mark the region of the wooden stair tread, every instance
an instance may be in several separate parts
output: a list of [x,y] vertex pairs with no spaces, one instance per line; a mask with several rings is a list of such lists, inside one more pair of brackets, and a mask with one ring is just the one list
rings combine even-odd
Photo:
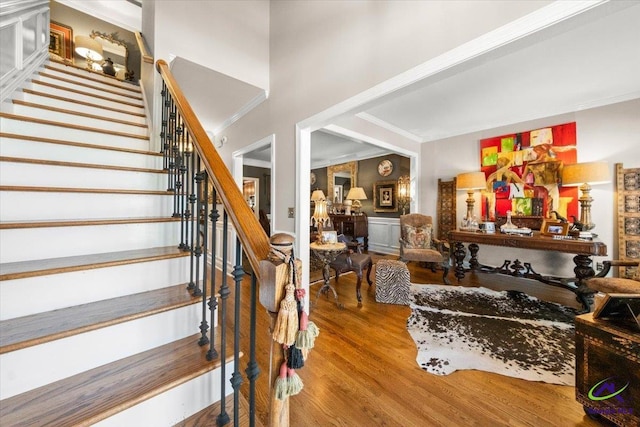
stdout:
[[40,76],[59,81],[67,84],[71,84],[88,88],[89,89],[97,90],[102,92],[124,97],[132,99],[138,101],[143,101],[141,94],[138,92],[136,95],[123,93],[118,91],[98,86],[88,83],[83,82],[76,79],[69,79],[51,74],[43,71],[38,73]]
[[[90,74],[84,75],[46,64],[43,68],[61,73],[63,73],[77,78],[81,78],[87,80],[103,84],[137,93],[139,94],[141,92],[140,87],[130,82],[122,80],[116,79],[118,82],[127,84],[127,86],[112,82],[103,77],[108,77],[113,78],[113,77],[101,74],[99,76],[101,77],[94,77]],[[65,64],[61,62],[56,63],[67,65],[79,70],[90,71],[85,68],[81,68],[76,66],[72,64]]]
[[76,125],[63,122],[54,121],[13,114],[0,112],[0,118],[10,119],[27,122],[61,127],[84,131],[101,133],[105,134],[149,141],[149,137],[130,133],[97,128],[89,126]]
[[45,97],[62,101],[72,102],[76,104],[98,108],[116,112],[128,114],[134,116],[143,117],[147,116],[143,113],[136,113],[125,110],[85,101],[82,101],[71,98],[69,98],[35,90],[24,88],[22,92],[38,96]]
[[8,186],[0,185],[0,191],[10,191],[33,192],[52,192],[75,193],[115,194],[149,195],[158,195],[162,196],[175,194],[170,190],[165,191],[159,190],[141,190],[119,189],[82,188],[65,187],[19,186]]
[[[217,417],[220,412],[221,402],[218,401],[186,419],[174,425],[174,427],[192,427],[217,426]],[[239,418],[239,427],[245,427],[250,426],[249,413],[249,404],[244,395],[240,394],[239,399],[239,405],[240,409]],[[232,421],[234,420],[233,403],[233,395],[226,398],[225,406],[227,413]],[[255,416],[255,427],[262,427],[265,425]]]
[[25,140],[30,141],[48,143],[73,146],[93,149],[97,149],[130,153],[163,157],[162,153],[145,150],[141,150],[118,147],[114,147],[94,144],[70,141],[34,136],[23,135],[4,132],[0,132],[0,137]]
[[209,346],[199,347],[197,342],[201,334],[197,334],[102,366],[21,394],[2,400],[0,407],[0,415],[3,425],[38,426],[88,426],[219,367],[221,360],[207,361],[206,356]]
[[37,85],[44,86],[60,90],[71,93],[75,93],[97,99],[113,102],[119,104],[126,105],[134,107],[143,109],[144,105],[139,103],[129,102],[121,100],[115,100],[108,96],[104,96],[100,95],[87,93],[83,91],[69,88],[68,87],[54,84],[37,80],[31,80],[31,84]]
[[124,224],[160,223],[165,222],[178,222],[182,219],[178,217],[142,217],[138,218],[130,218],[86,219],[64,220],[50,220],[30,221],[26,220],[22,221],[0,221],[0,230],[5,229],[32,228],[45,228],[58,227],[81,226],[109,225]]
[[198,302],[202,298],[191,296],[186,288],[186,283],[173,286],[86,304],[0,321],[0,354],[6,353],[37,345],[108,326],[178,308]]
[[68,272],[108,267],[136,263],[190,256],[189,253],[172,246],[123,251],[57,258],[41,260],[25,261],[0,264],[0,281]]
[[132,167],[125,167],[119,166],[88,163],[69,162],[65,161],[40,159],[0,156],[0,161],[19,163],[23,163],[45,165],[52,166],[73,167],[97,169],[124,171],[147,173],[160,173],[165,174],[169,172],[167,170],[159,169]]
[[106,122],[122,124],[135,127],[148,128],[147,123],[139,123],[92,114],[61,108],[30,102],[14,99],[12,104],[18,105],[60,113],[68,114],[76,116],[106,121]]

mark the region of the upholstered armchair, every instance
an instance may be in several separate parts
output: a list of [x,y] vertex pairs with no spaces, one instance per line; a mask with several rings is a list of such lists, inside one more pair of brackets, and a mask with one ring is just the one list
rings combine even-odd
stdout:
[[[612,261],[603,261],[604,269],[592,278],[588,279],[585,284],[589,288],[596,291],[606,293],[617,293],[640,294],[640,261],[635,260],[633,261],[612,260]],[[631,278],[609,277],[604,277],[609,273],[611,266],[636,267],[635,273]]]
[[400,229],[401,233],[400,244],[400,260],[404,262],[414,261],[419,262],[424,262],[431,265],[431,270],[435,272],[437,264],[441,266],[443,270],[443,283],[450,284],[447,277],[449,269],[449,249],[445,242],[439,240],[434,237],[432,217],[417,213],[413,213],[400,216]]

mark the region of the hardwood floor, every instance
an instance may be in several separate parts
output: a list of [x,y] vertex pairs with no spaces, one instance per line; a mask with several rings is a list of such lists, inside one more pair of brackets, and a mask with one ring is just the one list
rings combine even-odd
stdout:
[[[304,368],[297,370],[305,385],[301,393],[290,399],[290,426],[573,426],[599,426],[585,415],[580,404],[576,403],[574,387],[532,382],[479,371],[459,371],[447,376],[435,376],[421,370],[416,363],[416,348],[406,329],[406,321],[410,313],[408,306],[375,303],[375,285],[362,284],[363,306],[357,306],[354,274],[344,274],[336,288],[345,309],[337,309],[332,295],[328,298],[321,296],[317,304],[311,307],[310,319],[319,327],[321,332]],[[267,426],[268,378],[269,354],[268,315],[258,307],[258,363],[262,370],[257,382],[257,412],[259,420]],[[518,288],[540,298],[577,306],[574,295],[568,291],[525,280]],[[489,287],[498,290],[514,287],[514,279],[502,279],[488,275],[468,275],[460,285]],[[441,272],[434,273],[414,263],[409,263],[413,283],[441,283]],[[242,291],[244,307],[249,295],[250,280],[244,279]],[[311,286],[311,302],[320,283]],[[248,324],[248,311],[243,311],[242,323]],[[247,383],[242,386],[243,394],[248,395]],[[248,355],[248,350],[243,343],[243,351]],[[243,371],[247,362],[243,361]]]

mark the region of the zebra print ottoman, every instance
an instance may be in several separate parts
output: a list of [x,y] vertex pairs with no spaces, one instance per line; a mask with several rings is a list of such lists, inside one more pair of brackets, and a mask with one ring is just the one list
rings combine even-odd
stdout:
[[375,298],[377,302],[386,303],[408,305],[410,304],[410,276],[408,268],[404,262],[395,260],[381,259],[376,264],[376,285]]

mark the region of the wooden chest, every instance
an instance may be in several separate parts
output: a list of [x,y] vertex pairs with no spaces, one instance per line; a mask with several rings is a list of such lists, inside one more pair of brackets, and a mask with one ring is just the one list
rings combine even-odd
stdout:
[[622,324],[600,319],[594,319],[590,313],[576,317],[576,398],[583,405],[585,412],[594,418],[603,417],[620,426],[640,426],[640,332]]

